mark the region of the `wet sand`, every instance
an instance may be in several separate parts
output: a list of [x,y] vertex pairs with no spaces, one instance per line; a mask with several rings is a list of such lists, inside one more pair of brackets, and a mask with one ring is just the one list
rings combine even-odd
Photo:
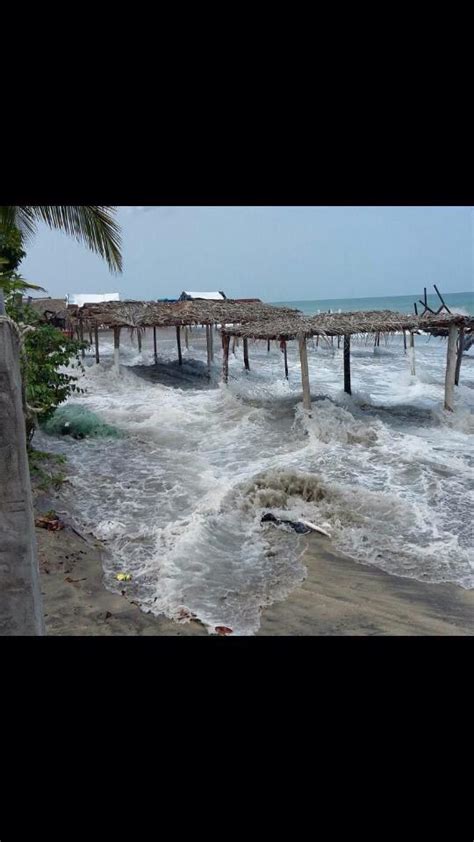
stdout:
[[[259,635],[275,636],[332,635],[472,635],[474,631],[474,593],[451,585],[433,585],[391,576],[373,567],[361,565],[332,551],[330,540],[308,535],[308,549],[303,559],[308,571],[307,579],[282,602],[275,603],[263,611]],[[102,550],[99,542],[81,537],[68,526],[62,530],[54,532],[36,528],[46,628],[47,635],[87,635],[208,636],[207,630],[197,621],[179,623],[143,612],[127,595],[127,584],[123,583],[123,595],[110,592],[104,587],[102,569]]]
[[465,590],[453,584],[431,584],[390,575],[372,566],[363,565],[334,551],[328,539],[312,535],[307,537],[308,547],[303,559],[308,572],[305,580],[282,602],[273,604],[263,612],[259,635],[340,635],[344,636],[379,635],[403,636],[410,635],[474,635],[474,592]]

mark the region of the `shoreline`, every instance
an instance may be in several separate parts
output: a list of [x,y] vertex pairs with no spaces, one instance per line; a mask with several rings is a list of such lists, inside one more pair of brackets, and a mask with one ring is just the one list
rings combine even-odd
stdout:
[[[450,636],[474,634],[474,593],[451,584],[430,584],[391,575],[372,566],[363,565],[335,551],[329,539],[313,535],[308,538],[303,561],[307,569],[307,577],[283,600],[262,609],[261,626],[255,636],[404,636],[409,635]],[[212,636],[198,619],[180,623],[142,611],[136,603],[126,597],[126,585],[122,595],[107,590],[103,581],[102,561],[104,549],[100,542],[81,535],[66,523],[64,529],[55,532],[36,527],[43,607],[47,635],[80,636]],[[43,497],[41,506],[35,505],[36,515],[46,510]]]

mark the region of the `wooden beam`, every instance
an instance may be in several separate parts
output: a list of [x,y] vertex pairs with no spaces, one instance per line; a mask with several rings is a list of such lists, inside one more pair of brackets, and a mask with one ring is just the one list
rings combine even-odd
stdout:
[[213,337],[213,327],[212,323],[209,327],[210,348],[211,354],[211,362],[215,361],[214,360],[214,356]]
[[464,347],[464,327],[461,327],[459,332],[458,341],[458,346],[456,366],[455,375],[455,385],[459,385],[460,372]]
[[249,361],[248,348],[248,339],[244,337],[243,342],[243,352],[244,364],[245,370],[249,371],[250,369]]
[[415,355],[414,332],[410,331],[409,342],[409,348],[410,368],[410,372],[413,377],[416,374]]
[[344,390],[347,394],[351,394],[351,379],[350,356],[350,334],[344,334],[344,348],[343,352],[344,364]]
[[154,352],[154,359],[156,365],[158,361],[157,356],[157,341],[156,326],[153,327],[153,332]]
[[406,355],[407,349],[406,333],[404,329],[403,332],[403,337],[404,351]]
[[445,383],[445,395],[444,408],[449,411],[454,411],[454,388],[456,365],[456,344],[458,333],[458,329],[456,325],[452,325],[449,329],[448,338],[447,357]]
[[95,354],[96,364],[99,364],[100,360],[99,353],[99,335],[98,326],[96,323],[94,328],[95,348]]
[[[80,341],[84,343],[84,329],[82,319],[80,321],[79,331]],[[81,356],[83,360],[85,357],[85,350],[83,347],[81,350]]]
[[176,337],[177,341],[178,357],[179,365],[182,365],[182,359],[181,342],[180,327],[178,324],[176,327]]
[[267,352],[270,352],[270,340],[267,340]]
[[137,336],[138,350],[140,354],[142,351],[142,342],[141,329],[139,328],[137,328]]
[[303,393],[303,405],[306,410],[311,411],[311,400],[309,378],[308,361],[307,356],[306,339],[304,336],[299,338],[299,347],[301,370]]
[[229,353],[230,337],[227,335],[223,335],[222,339],[223,347],[223,377],[224,383],[228,383],[228,369]]
[[114,365],[117,370],[119,370],[120,346],[120,327],[114,327]]

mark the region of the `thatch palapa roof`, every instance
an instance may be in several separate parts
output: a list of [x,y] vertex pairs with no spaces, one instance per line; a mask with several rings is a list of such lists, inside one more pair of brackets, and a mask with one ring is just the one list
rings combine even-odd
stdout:
[[276,319],[258,320],[224,328],[222,332],[226,335],[253,339],[289,341],[298,338],[318,336],[364,335],[372,333],[393,333],[403,331],[429,331],[439,329],[445,330],[454,325],[470,330],[474,327],[474,317],[457,314],[446,314],[417,316],[404,314],[393,311],[363,311],[358,312],[331,314],[323,314],[311,317],[290,315]]
[[85,323],[106,325],[110,327],[123,327],[142,328],[154,326],[159,327],[199,324],[232,324],[253,321],[297,316],[299,311],[288,308],[277,307],[259,302],[240,302],[228,299],[220,301],[209,301],[201,300],[170,302],[146,302],[138,301],[108,302],[99,304],[85,305],[79,310],[71,311],[71,321],[79,320]]

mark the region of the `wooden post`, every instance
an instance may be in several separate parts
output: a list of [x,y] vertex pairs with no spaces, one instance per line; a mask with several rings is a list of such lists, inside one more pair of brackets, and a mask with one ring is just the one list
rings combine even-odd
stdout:
[[403,332],[403,338],[404,350],[405,354],[407,353],[407,349],[406,334],[405,329]]
[[267,340],[267,352],[270,352],[270,340]]
[[119,370],[120,344],[120,327],[114,327],[114,365],[117,371]]
[[137,328],[137,336],[138,350],[140,354],[142,351],[142,339],[141,332],[140,328]]
[[185,326],[185,346],[188,351],[189,349],[189,335],[188,326]]
[[210,324],[206,324],[206,336],[207,358],[207,362],[208,372],[210,375],[211,363],[211,338],[212,328]]
[[338,340],[338,344],[337,345],[338,349],[340,349],[340,341],[341,337],[342,336],[338,335],[337,340]]
[[299,347],[301,370],[303,393],[303,405],[306,410],[311,411],[311,400],[309,378],[308,364],[306,343],[306,339],[304,336],[299,338]]
[[228,367],[229,353],[230,337],[227,335],[223,335],[222,339],[223,343],[223,379],[225,383],[228,383]]
[[464,348],[464,327],[461,327],[459,331],[458,342],[458,346],[456,366],[455,375],[455,385],[459,385],[460,370],[462,361],[462,357]]
[[409,346],[410,368],[411,375],[414,376],[416,375],[415,357],[414,332],[410,331]]
[[250,369],[248,351],[248,340],[247,338],[243,338],[243,350],[244,364],[245,370],[249,371]]
[[157,358],[157,343],[156,326],[153,327],[153,332],[154,352],[154,359],[156,365],[158,361]]
[[284,357],[285,378],[288,380],[288,373],[287,352],[287,345],[286,341],[283,341],[282,346]]
[[[82,342],[84,341],[84,331],[82,319],[80,321],[79,334],[81,343]],[[81,350],[81,356],[83,360],[85,357],[85,350],[83,347]]]
[[96,322],[94,329],[95,345],[95,354],[96,364],[99,364],[100,360],[99,355],[99,337],[98,326]]
[[176,337],[177,341],[178,355],[179,365],[182,365],[182,359],[181,344],[180,327],[178,324],[176,327]]
[[344,349],[343,353],[344,359],[344,390],[347,394],[351,394],[351,379],[350,356],[350,334],[344,334]]
[[233,337],[232,348],[232,353],[235,357],[235,336]]
[[445,395],[444,408],[449,411],[454,411],[454,388],[456,364],[456,342],[458,334],[458,329],[456,325],[452,325],[449,329],[448,340],[445,385]]
[[213,339],[213,324],[209,325],[209,336],[210,342],[211,362],[215,361],[214,360]]

